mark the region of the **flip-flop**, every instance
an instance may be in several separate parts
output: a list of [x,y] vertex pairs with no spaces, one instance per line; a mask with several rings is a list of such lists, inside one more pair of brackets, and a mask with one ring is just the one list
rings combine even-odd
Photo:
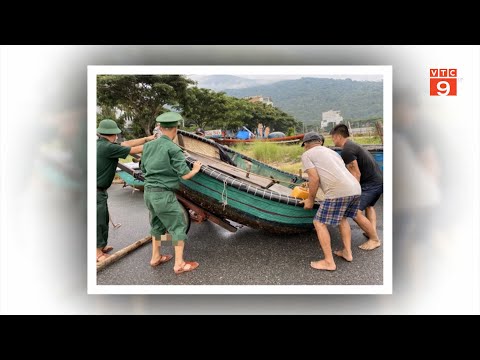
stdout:
[[173,256],[171,255],[161,255],[160,259],[154,263],[149,265],[153,266],[151,267],[155,267],[163,263],[167,262],[173,258]]
[[114,248],[112,246],[106,245],[108,246],[105,246],[102,250],[103,253],[107,253],[113,250]]
[[[190,262],[186,261],[182,266],[182,267],[176,270],[174,270],[175,274],[177,274],[177,275],[182,273],[191,271],[196,269],[199,265],[199,263],[197,262]],[[189,269],[185,269],[185,267],[187,264],[191,266],[190,267]]]

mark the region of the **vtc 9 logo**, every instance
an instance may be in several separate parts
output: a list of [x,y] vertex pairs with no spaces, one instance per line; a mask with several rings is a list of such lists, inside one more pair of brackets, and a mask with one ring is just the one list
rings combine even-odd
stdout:
[[430,96],[457,96],[457,69],[430,69]]

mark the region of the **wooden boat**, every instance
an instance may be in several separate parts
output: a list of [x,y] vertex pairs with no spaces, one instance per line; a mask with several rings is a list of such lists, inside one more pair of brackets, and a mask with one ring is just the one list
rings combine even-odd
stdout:
[[[254,159],[222,146],[211,140],[186,132],[178,130],[177,143],[185,150],[186,160],[190,167],[197,160],[201,161],[203,165],[200,173],[190,180],[181,182],[180,189],[177,194],[219,218],[224,220],[228,220],[257,229],[261,229],[274,233],[298,233],[313,230],[312,221],[318,207],[318,201],[312,210],[305,210],[301,203],[302,199],[290,196],[293,189],[307,180],[298,175],[287,173]],[[120,171],[119,175],[128,184],[132,183],[138,186],[143,186],[143,177],[139,169],[132,172]]]
[[290,136],[274,138],[257,139],[253,139],[243,140],[239,139],[217,138],[211,138],[216,142],[223,145],[231,146],[241,144],[250,144],[258,142],[268,142],[277,143],[292,144],[299,143],[303,138],[305,134],[300,134],[298,135]]
[[[318,207],[318,200],[312,210],[303,210],[302,199],[291,196],[293,189],[306,181],[301,176],[285,172],[223,146],[213,141],[179,129],[175,142],[185,150],[186,160],[190,167],[197,160],[201,161],[203,165],[200,173],[190,180],[182,181],[177,196],[187,200],[182,202],[186,207],[196,211],[193,205],[224,221],[228,224],[229,220],[240,224],[274,233],[281,233],[288,234],[309,231],[313,229],[312,221]],[[142,174],[136,163],[131,168],[137,169],[133,171],[120,171],[118,175],[129,185],[140,187],[144,185]],[[369,149],[380,151],[379,146]]]

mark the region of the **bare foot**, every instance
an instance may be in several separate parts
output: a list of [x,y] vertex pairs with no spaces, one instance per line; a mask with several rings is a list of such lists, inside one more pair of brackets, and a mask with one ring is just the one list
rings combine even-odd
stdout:
[[97,252],[97,262],[101,262],[105,260],[109,257],[110,257],[110,255],[102,252],[101,251],[99,255]]
[[341,257],[347,261],[350,262],[354,259],[353,258],[351,251],[349,252],[346,251],[346,249],[344,249],[340,250],[334,251],[334,254],[340,257]]
[[359,246],[360,249],[365,250],[372,250],[376,248],[380,247],[381,243],[382,242],[378,239],[369,239],[369,240]]
[[311,262],[310,265],[311,267],[318,270],[325,270],[332,271],[336,270],[336,266],[334,262],[328,262],[325,260],[319,260],[321,261]]

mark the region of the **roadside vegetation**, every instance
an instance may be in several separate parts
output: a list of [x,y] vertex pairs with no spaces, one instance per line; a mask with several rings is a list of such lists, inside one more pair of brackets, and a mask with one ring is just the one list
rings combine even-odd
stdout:
[[[299,174],[299,172],[302,167],[301,160],[301,156],[304,152],[304,148],[297,144],[295,145],[289,145],[257,142],[259,143],[235,145],[232,149],[243,154],[287,172],[295,174]],[[358,143],[364,145],[381,145],[381,140],[379,136],[356,136],[353,140]],[[325,138],[325,146],[334,146],[330,136],[326,135]]]

